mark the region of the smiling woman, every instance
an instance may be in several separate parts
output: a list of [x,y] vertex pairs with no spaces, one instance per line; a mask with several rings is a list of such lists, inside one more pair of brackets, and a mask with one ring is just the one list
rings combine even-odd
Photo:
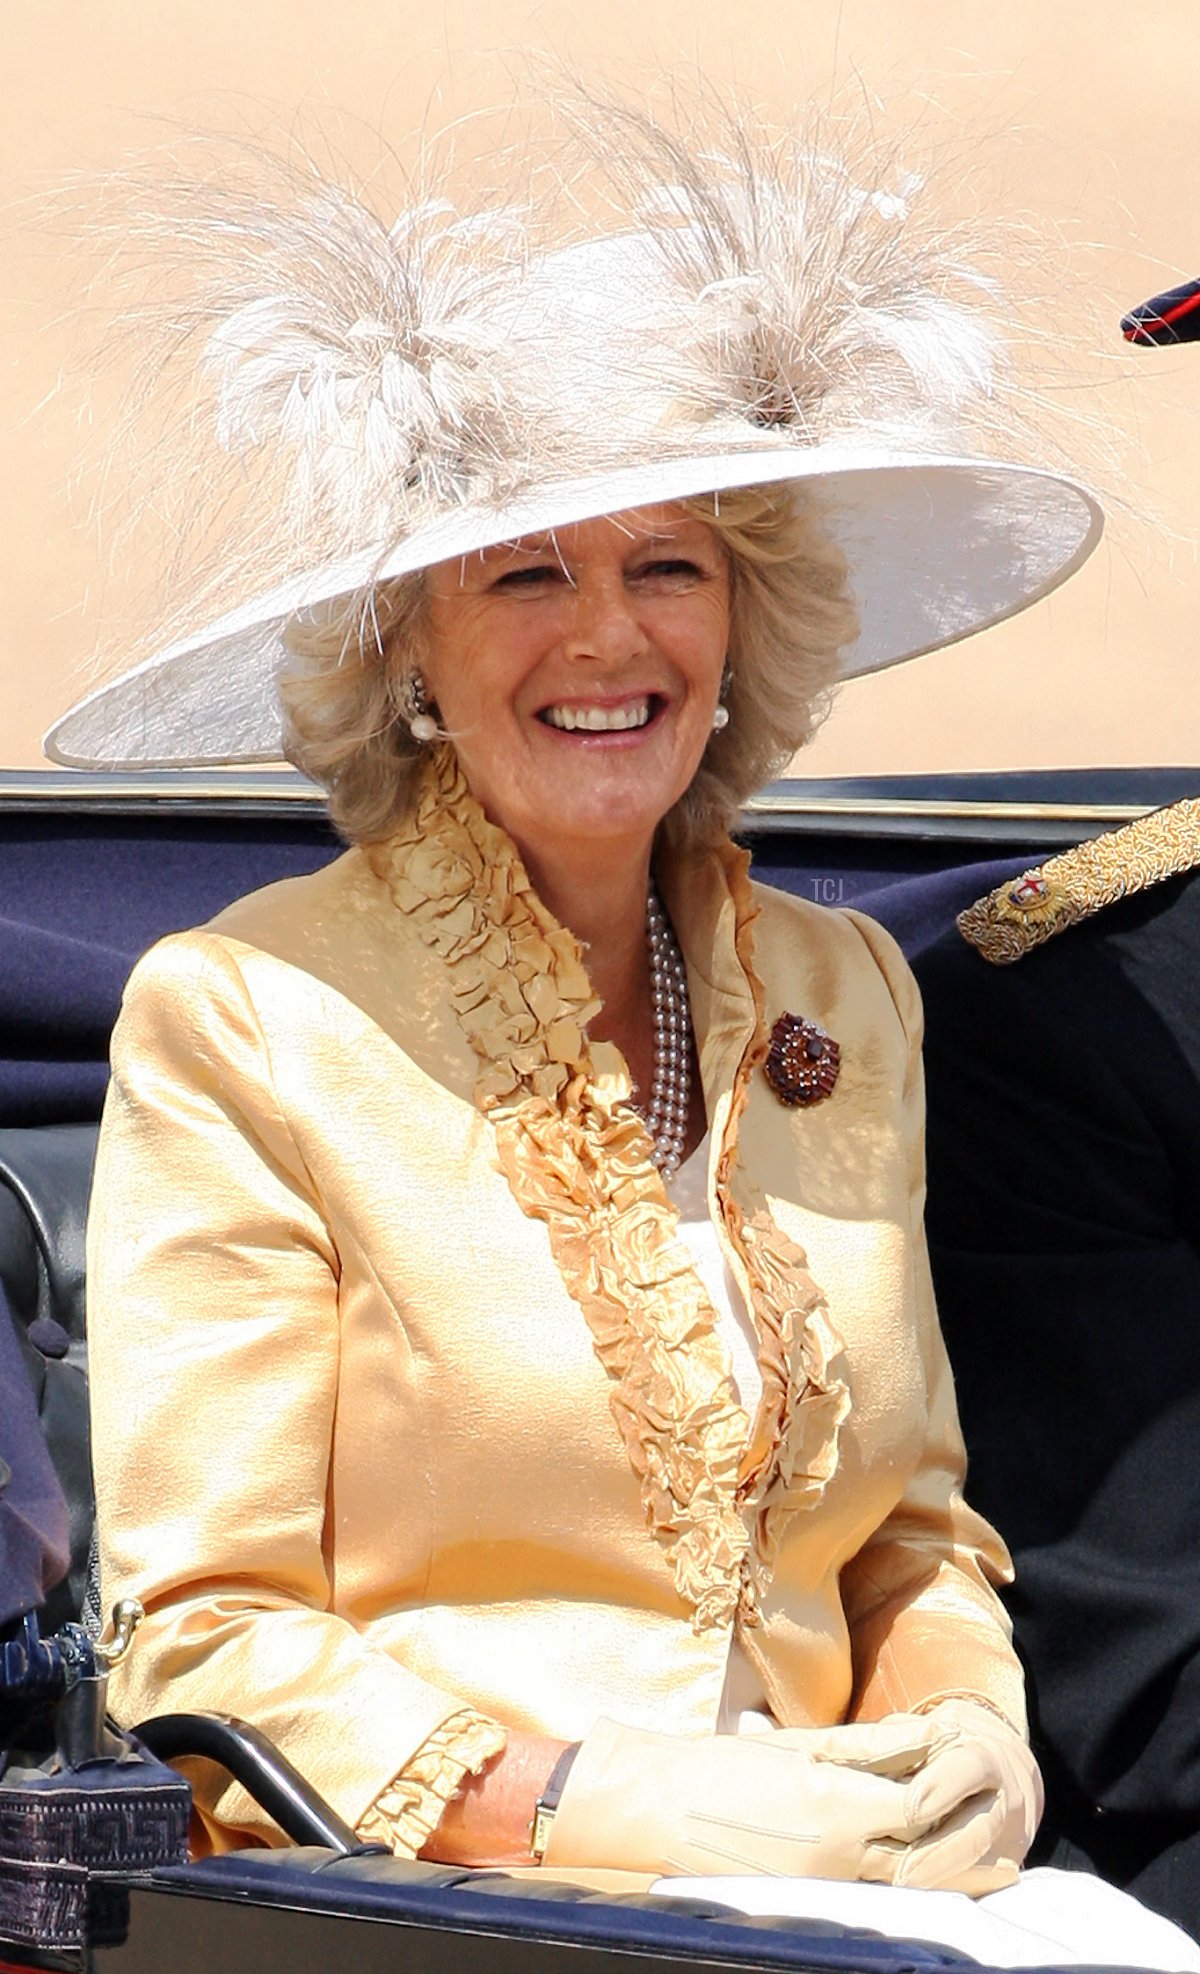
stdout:
[[[292,560],[240,608],[96,693],[54,731],[60,758],[257,758],[281,746],[322,782],[350,849],[320,874],[269,888],[153,950],[134,973],[117,1032],[88,1243],[103,1598],[138,1596],[148,1614],[118,1699],[130,1718],[177,1706],[237,1710],[273,1735],[363,1836],[438,1859],[640,1871],[727,1869],[988,1890],[1014,1878],[1039,1813],[1020,1674],[994,1587],[1008,1567],[1001,1542],[961,1499],[962,1446],[923,1253],[919,1002],[901,956],[877,925],[757,887],[727,831],[736,805],[807,737],[835,674],[895,663],[1010,614],[1063,580],[1098,534],[1095,504],[1072,482],[966,451],[958,414],[992,396],[979,289],[899,201],[798,138],[689,146],[621,111],[611,136],[648,166],[607,237],[544,246],[522,213],[455,216],[438,200],[387,226],[306,174],[296,211],[197,187],[185,236],[212,278],[191,308],[221,440],[243,468],[267,451],[265,539]],[[196,1797],[210,1844],[269,1835],[247,1798],[200,1777]]]
[[[708,730],[698,766],[675,804],[666,802],[672,838],[696,845],[729,828],[741,805],[807,741],[825,712],[841,663],[859,628],[857,611],[847,592],[847,558],[822,518],[821,496],[770,484],[739,487],[670,504],[675,520],[699,524],[727,567],[729,619],[721,702],[729,721],[718,724],[719,745]],[[422,669],[432,572],[380,584],[366,613],[359,598],[341,598],[288,624],[288,654],[280,686],[286,716],[288,756],[329,791],[331,814],[347,839],[367,842],[388,834],[407,810],[424,755],[412,732],[411,681]],[[483,564],[519,545],[511,542],[456,558],[438,568],[438,582],[458,593],[483,584]],[[560,551],[566,530],[558,529],[522,545],[569,585],[571,567]]]

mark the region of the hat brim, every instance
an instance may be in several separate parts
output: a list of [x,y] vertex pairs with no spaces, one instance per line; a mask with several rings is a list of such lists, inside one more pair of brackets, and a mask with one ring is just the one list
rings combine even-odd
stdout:
[[1087,489],[1057,474],[993,461],[770,443],[641,464],[571,482],[559,481],[499,508],[476,502],[450,512],[381,555],[364,556],[297,577],[92,690],[50,728],[43,745],[50,760],[69,767],[119,769],[269,762],[283,758],[276,678],[285,656],[284,634],[289,621],[340,596],[368,595],[373,585],[528,534],[542,533],[601,515],[742,487],[789,481],[810,486],[850,567],[850,590],[859,612],[859,636],[843,653],[842,678],[868,674],[946,646],[1016,614],[1056,588],[1088,557],[1103,532],[1102,510]]

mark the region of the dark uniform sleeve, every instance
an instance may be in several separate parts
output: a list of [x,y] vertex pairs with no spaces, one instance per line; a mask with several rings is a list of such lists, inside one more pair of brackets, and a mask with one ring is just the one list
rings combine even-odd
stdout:
[[929,1106],[929,1228],[935,1281],[969,1452],[968,1493],[1012,1546],[1018,1575],[1010,1603],[1032,1678],[1036,1741],[1048,1769],[1052,1821],[1094,1855],[1091,1837],[1104,1817],[1200,1829],[1200,876],[1192,875],[1117,907],[1007,968],[993,969],[952,933],[917,964],[926,1003]]

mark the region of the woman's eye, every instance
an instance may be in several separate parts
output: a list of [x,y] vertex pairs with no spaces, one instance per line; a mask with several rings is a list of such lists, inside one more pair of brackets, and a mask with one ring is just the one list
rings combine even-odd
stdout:
[[556,565],[546,564],[519,567],[509,570],[498,576],[492,587],[501,591],[516,591],[534,589],[553,582],[561,576],[562,572]]
[[685,581],[701,579],[702,572],[698,564],[685,557],[659,558],[642,566],[637,574],[643,579],[671,581],[676,580]]

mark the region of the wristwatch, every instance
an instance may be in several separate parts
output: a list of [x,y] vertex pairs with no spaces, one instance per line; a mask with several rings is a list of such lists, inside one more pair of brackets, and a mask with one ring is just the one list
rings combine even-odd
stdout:
[[566,1747],[559,1756],[545,1786],[536,1801],[531,1829],[530,1850],[536,1863],[541,1864],[549,1841],[554,1820],[570,1770],[581,1745],[576,1743]]

